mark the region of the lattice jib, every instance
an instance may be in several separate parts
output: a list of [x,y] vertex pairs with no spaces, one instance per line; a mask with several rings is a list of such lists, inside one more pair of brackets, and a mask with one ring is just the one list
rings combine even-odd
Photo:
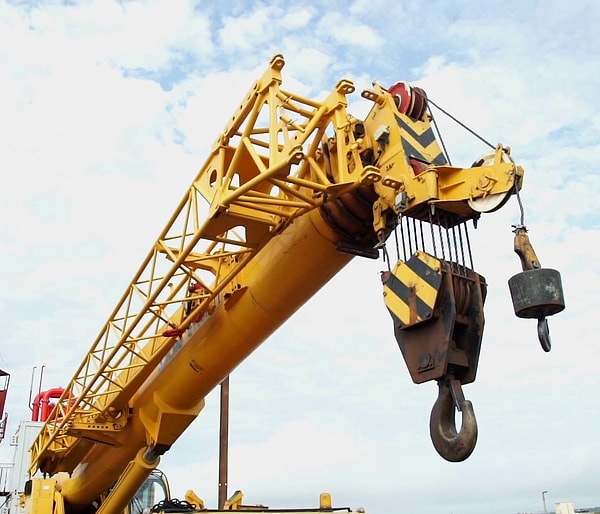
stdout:
[[[275,59],[263,77],[255,83],[213,148],[211,153],[148,254],[75,374],[32,447],[32,472],[39,468],[47,472],[71,471],[90,443],[82,444],[81,432],[91,431],[99,444],[109,444],[110,431],[127,423],[127,403],[195,318],[209,311],[256,253],[292,219],[321,205],[324,195],[339,194],[359,185],[364,173],[346,107],[345,95],[353,90],[351,83],[342,81],[322,103],[280,90],[282,61]],[[336,141],[338,152],[337,168],[332,170],[326,167],[317,149],[328,133]],[[195,306],[191,311],[187,308],[192,300]],[[193,293],[199,283],[201,292]]]

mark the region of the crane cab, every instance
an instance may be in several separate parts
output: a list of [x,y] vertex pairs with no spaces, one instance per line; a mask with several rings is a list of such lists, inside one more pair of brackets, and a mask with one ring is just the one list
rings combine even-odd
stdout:
[[150,512],[152,507],[170,498],[170,489],[166,475],[161,470],[155,469],[150,474],[146,480],[134,496],[123,514],[140,514],[144,512]]

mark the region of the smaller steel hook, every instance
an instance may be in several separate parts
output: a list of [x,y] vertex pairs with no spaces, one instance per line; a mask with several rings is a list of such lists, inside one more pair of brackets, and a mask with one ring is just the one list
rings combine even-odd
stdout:
[[[439,392],[438,397],[432,408],[430,419],[430,434],[432,442],[437,452],[446,460],[452,462],[460,462],[465,460],[470,456],[474,449],[477,441],[478,431],[477,423],[471,401],[465,399],[462,390],[460,381],[452,378],[444,377],[438,380]],[[455,420],[455,408],[462,412],[461,430],[457,432]]]
[[545,352],[551,352],[551,341],[547,319],[544,317],[538,320],[537,326],[538,338],[542,347]]

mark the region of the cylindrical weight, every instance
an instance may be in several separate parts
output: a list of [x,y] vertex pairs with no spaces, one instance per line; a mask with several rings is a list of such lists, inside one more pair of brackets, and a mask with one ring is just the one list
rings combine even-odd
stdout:
[[565,308],[564,298],[560,273],[553,269],[534,269],[521,272],[510,278],[508,282],[511,294],[515,315],[521,318],[535,318],[540,319],[558,313]]

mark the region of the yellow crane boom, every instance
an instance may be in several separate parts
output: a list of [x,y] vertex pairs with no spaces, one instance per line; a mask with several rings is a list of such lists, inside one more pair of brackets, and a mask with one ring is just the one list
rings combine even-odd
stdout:
[[282,89],[283,56],[276,54],[262,77],[254,83],[213,147],[211,153],[151,249],[34,442],[30,470],[60,477],[57,485],[67,513],[82,512],[111,489],[97,512],[120,512],[164,453],[202,410],[205,396],[357,254],[375,258],[401,214],[448,229],[480,216],[481,199],[500,198],[492,203],[496,208],[521,186],[523,170],[507,158],[507,150],[499,146],[491,159],[471,168],[452,167],[445,161],[425,111],[403,108],[401,99],[377,84],[361,94],[373,107],[364,121],[348,114],[346,95],[355,92],[352,82],[342,79],[322,102],[311,100]]

